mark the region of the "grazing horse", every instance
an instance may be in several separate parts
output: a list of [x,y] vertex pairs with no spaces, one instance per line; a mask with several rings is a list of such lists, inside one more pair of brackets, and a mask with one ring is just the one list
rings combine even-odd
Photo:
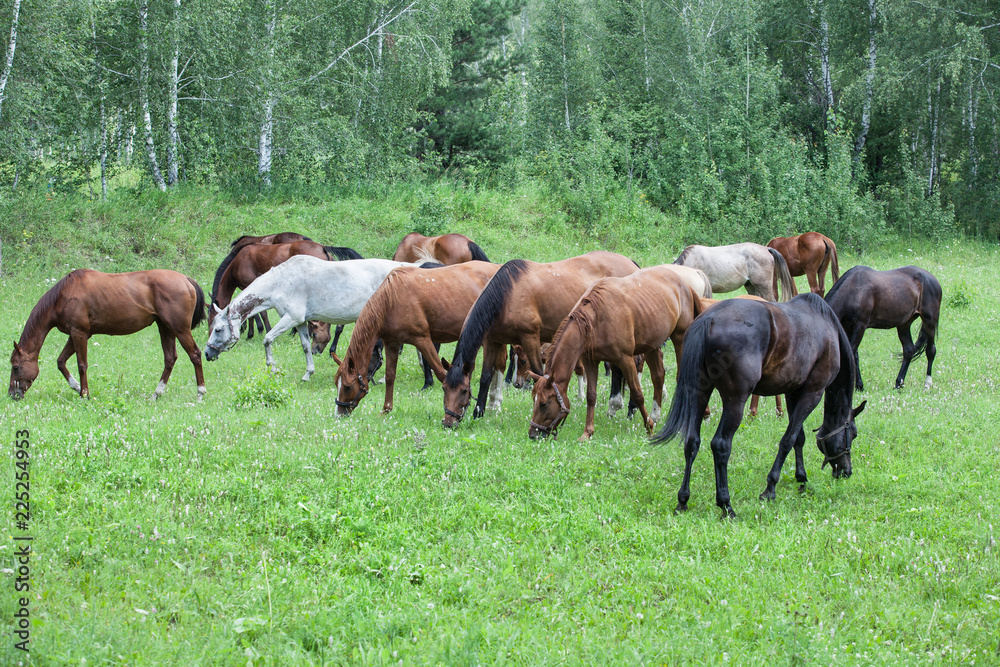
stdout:
[[744,407],[751,394],[772,395],[784,393],[788,408],[789,421],[760,499],[774,499],[781,469],[789,452],[794,448],[796,460],[796,480],[803,486],[808,482],[802,452],[805,441],[803,422],[824,397],[824,416],[817,435],[817,445],[824,458],[823,467],[830,462],[834,478],[849,477],[852,471],[850,451],[857,432],[855,420],[865,406],[865,401],[852,410],[854,362],[849,340],[831,308],[816,294],[799,295],[782,305],[734,298],[715,305],[694,321],[685,338],[677,386],[667,420],[651,442],[665,442],[682,433],[684,439],[685,469],[676,511],[686,511],[690,494],[691,468],[699,449],[702,418],[714,389],[718,389],[723,402],[723,413],[711,444],[715,466],[716,502],[726,518],[737,518],[730,501],[727,469],[734,436],[743,419]]
[[467,236],[456,233],[452,233],[431,237],[427,237],[414,231],[404,237],[399,244],[392,258],[396,262],[416,262],[427,256],[432,257],[435,261],[445,265],[451,265],[476,260],[486,262],[491,262],[481,248]]
[[405,267],[394,270],[378,288],[361,311],[351,337],[350,343],[336,375],[338,416],[347,416],[368,392],[369,384],[360,374],[359,369],[370,360],[377,338],[385,342],[386,356],[384,414],[392,411],[394,386],[399,351],[403,344],[414,345],[442,382],[447,372],[438,359],[435,346],[458,339],[467,314],[487,283],[500,266],[478,260],[440,268]]
[[264,337],[266,364],[273,368],[272,342],[281,334],[293,328],[299,333],[308,368],[302,379],[308,381],[315,370],[306,322],[311,319],[337,324],[349,324],[356,320],[365,304],[391,270],[406,264],[383,259],[360,259],[330,262],[307,255],[297,255],[276,266],[253,281],[240,295],[224,308],[216,307],[209,340],[206,344],[206,357],[210,362],[235,345],[239,338],[239,327],[248,317],[272,307],[281,315],[281,319]]
[[[649,434],[659,417],[665,373],[661,348],[668,338],[672,341],[679,365],[684,334],[702,308],[698,294],[667,266],[641,269],[625,277],[606,277],[595,282],[579,300],[554,335],[545,375],[534,375],[533,410],[528,434],[531,439],[555,433],[571,410],[566,395],[576,364],[582,361],[587,381],[586,423],[581,442],[593,436],[599,361],[609,361],[621,369]],[[654,392],[653,411],[647,411],[633,356],[643,354],[649,366]]]
[[471,399],[471,376],[479,348],[483,346],[483,365],[474,416],[481,417],[485,411],[488,393],[492,407],[499,408],[502,397],[500,375],[494,376],[497,359],[504,353],[506,345],[521,344],[533,372],[543,374],[540,344],[550,341],[563,320],[586,290],[598,279],[608,276],[625,276],[637,270],[639,266],[627,257],[606,251],[595,251],[581,256],[549,263],[538,263],[520,259],[507,262],[497,272],[476,301],[464,323],[451,364],[446,364],[447,374],[443,383],[445,416],[442,424],[448,428],[461,420]]
[[[37,377],[39,352],[49,331],[55,327],[70,336],[56,363],[72,389],[84,397],[89,396],[87,368],[87,341],[93,334],[124,335],[138,332],[155,322],[159,330],[164,358],[164,369],[154,394],[155,399],[164,393],[177,356],[175,341],[179,340],[194,366],[199,400],[206,392],[200,352],[190,331],[206,318],[205,299],[202,289],[194,280],[180,273],[168,270],[152,270],[112,274],[89,270],[77,269],[61,279],[42,297],[31,311],[19,341],[14,343],[9,393],[12,398],[20,399]],[[77,357],[80,382],[74,379],[65,364],[74,353]]]
[[[264,236],[253,236],[243,235],[232,242],[230,251],[217,270],[213,283],[212,295],[216,293],[218,288],[218,283],[225,269],[243,247],[252,244],[271,244],[288,243],[302,240],[311,241],[312,239],[301,234],[292,232],[283,232]],[[255,325],[258,332],[264,333],[271,328],[265,312],[250,319],[247,335],[248,340],[253,338]]]
[[[927,365],[925,388],[929,389],[932,385],[931,373],[936,352],[935,339],[937,331],[942,297],[942,289],[937,279],[925,270],[913,265],[886,271],[879,271],[863,266],[856,266],[847,271],[831,288],[825,299],[840,320],[851,344],[857,369],[856,387],[859,391],[864,389],[858,358],[858,349],[867,328],[881,329],[896,328],[902,347],[902,364],[895,384],[896,388],[902,388],[911,360],[926,351]],[[911,337],[910,326],[917,317],[921,317],[921,328],[915,345]]]
[[692,245],[685,248],[673,263],[702,270],[710,279],[713,292],[722,294],[745,286],[748,293],[759,296],[769,301],[777,301],[779,280],[784,301],[791,296],[794,285],[784,258],[776,250],[754,243],[741,243],[714,247]]
[[[797,236],[789,237],[777,237],[768,242],[767,247],[777,250],[785,260],[791,277],[805,275],[812,292],[822,297],[825,293],[825,277],[828,266],[832,271],[832,283],[836,283],[840,276],[836,245],[831,239],[817,232],[807,232]],[[792,293],[797,295],[797,290],[792,282]]]

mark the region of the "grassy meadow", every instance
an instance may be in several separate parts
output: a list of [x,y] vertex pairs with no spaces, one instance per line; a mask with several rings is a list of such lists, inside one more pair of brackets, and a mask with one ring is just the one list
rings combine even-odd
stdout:
[[[530,393],[507,389],[501,411],[445,431],[440,387],[420,394],[421,377],[412,348],[402,355],[393,414],[382,416],[379,384],[349,419],[335,420],[334,363],[324,355],[311,382],[300,382],[304,361],[297,338],[284,336],[276,343],[277,376],[265,372],[261,339],[244,341],[205,368],[208,397],[197,404],[193,369],[181,354],[164,398],[149,400],[163,366],[155,327],[129,337],[96,337],[90,341],[90,400],[75,396],[54,366],[66,336],[53,331],[41,353],[41,375],[21,402],[3,401],[1,434],[8,444],[20,428],[31,431],[31,655],[14,649],[14,516],[0,545],[3,573],[1,663],[144,665],[438,664],[803,665],[997,664],[1000,660],[1000,568],[996,539],[1000,509],[1000,301],[1000,247],[966,242],[893,241],[876,248],[840,248],[841,270],[859,263],[884,269],[915,263],[937,275],[945,290],[932,389],[923,390],[924,359],[914,360],[905,388],[894,390],[899,344],[893,331],[868,331],[860,351],[868,408],[859,418],[850,480],[832,480],[810,435],[805,448],[809,487],[800,494],[788,461],[774,503],[757,500],[785,424],[764,398],[761,416],[740,426],[728,471],[737,522],[720,521],[708,442],[722,410],[716,395],[693,474],[690,511],[673,515],[684,459],[678,442],[651,448],[638,421],[598,413],[594,439],[579,444],[584,409],[571,391],[572,412],[557,440],[529,441]],[[520,257],[548,261],[602,248],[623,252],[645,265],[672,261],[682,247],[683,225],[636,206],[622,209],[618,228],[578,231],[537,192],[392,191],[364,196],[238,199],[208,192],[149,195],[105,205],[59,201],[6,204],[2,212],[3,273],[0,277],[0,337],[10,345],[39,297],[71,268],[174,268],[195,277],[206,290],[230,241],[240,234],[298,230],[326,244],[352,246],[367,256],[389,256],[406,230],[459,231],[474,237],[495,262]],[[15,457],[9,446],[0,489],[8,500],[14,495]],[[668,397],[672,395],[673,352],[668,349]],[[820,425],[819,409],[805,422],[808,430]],[[194,334],[202,347],[209,333],[203,324]]]

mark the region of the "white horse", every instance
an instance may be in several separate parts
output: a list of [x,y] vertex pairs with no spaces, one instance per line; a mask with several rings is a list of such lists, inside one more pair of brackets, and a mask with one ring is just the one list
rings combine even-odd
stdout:
[[746,287],[748,293],[773,302],[778,300],[778,281],[781,283],[782,300],[787,300],[794,293],[792,279],[783,256],[775,250],[756,243],[749,242],[715,247],[693,245],[686,247],[673,264],[700,269],[709,277],[713,293],[723,293]]
[[275,309],[282,319],[263,337],[267,367],[273,368],[274,364],[271,345],[278,336],[294,328],[299,334],[306,360],[306,373],[302,379],[309,380],[315,369],[309,340],[308,320],[318,320],[337,325],[355,323],[365,304],[391,271],[398,267],[415,265],[384,259],[365,259],[331,262],[304,255],[294,256],[258,277],[235,299],[222,310],[216,306],[209,340],[205,347],[206,360],[212,361],[238,341],[241,324],[248,318],[269,308]]

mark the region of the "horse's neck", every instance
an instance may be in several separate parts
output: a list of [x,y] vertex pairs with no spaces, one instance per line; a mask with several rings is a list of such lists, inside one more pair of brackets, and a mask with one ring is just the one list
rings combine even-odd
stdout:
[[576,365],[584,350],[584,338],[582,326],[574,319],[567,322],[559,339],[552,347],[549,352],[549,359],[546,370],[553,383],[567,387],[575,371]]
[[26,323],[18,344],[22,351],[33,359],[37,358],[45,339],[50,331],[58,325],[54,304],[43,312],[37,312],[33,310]]
[[273,307],[272,300],[261,295],[255,291],[253,292],[244,290],[237,299],[230,304],[230,311],[238,314],[242,322],[250,317]]

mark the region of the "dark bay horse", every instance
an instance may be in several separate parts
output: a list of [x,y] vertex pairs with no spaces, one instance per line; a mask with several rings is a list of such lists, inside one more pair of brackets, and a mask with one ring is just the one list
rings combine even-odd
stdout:
[[[190,331],[207,317],[203,291],[194,280],[180,273],[168,270],[153,270],[111,274],[79,269],[59,280],[38,302],[30,313],[19,341],[14,343],[9,391],[11,398],[20,399],[39,375],[38,356],[48,332],[55,327],[70,336],[56,363],[72,389],[84,397],[89,396],[87,368],[87,341],[93,334],[124,335],[138,332],[155,322],[159,329],[164,359],[164,369],[154,394],[157,398],[165,392],[170,375],[177,358],[175,340],[180,342],[194,366],[199,400],[206,392],[200,352]],[[75,353],[77,358],[80,381],[75,381],[65,364]]]
[[607,251],[595,251],[581,256],[549,263],[539,263],[520,259],[507,262],[497,272],[472,307],[463,326],[452,362],[445,364],[448,373],[443,383],[445,415],[443,425],[449,428],[461,420],[471,399],[471,378],[479,348],[483,346],[483,365],[474,416],[478,418],[485,412],[488,393],[492,407],[499,407],[502,397],[502,376],[494,376],[497,359],[506,352],[506,345],[521,344],[533,371],[540,375],[544,372],[541,360],[541,343],[550,341],[563,320],[586,290],[598,279],[608,276],[625,276],[637,270],[639,266],[627,257]]
[[378,339],[384,340],[386,355],[384,414],[392,410],[397,361],[400,348],[405,344],[414,345],[431,367],[439,380],[443,381],[446,373],[434,346],[457,340],[469,311],[485,286],[499,269],[498,265],[477,260],[440,268],[406,267],[393,270],[364,306],[355,325],[347,351],[336,375],[338,416],[347,416],[368,393],[369,383],[360,372],[369,362]]
[[788,303],[777,304],[734,298],[717,304],[698,317],[686,333],[677,385],[669,415],[652,442],[665,442],[682,433],[684,439],[685,469],[676,511],[687,510],[692,466],[699,449],[702,419],[713,390],[718,389],[723,402],[723,413],[711,444],[715,466],[716,502],[725,517],[736,518],[731,505],[727,469],[734,435],[743,419],[744,407],[751,394],[772,395],[785,394],[790,422],[782,437],[761,499],[773,499],[783,462],[794,447],[796,459],[796,480],[804,486],[807,481],[802,452],[805,441],[803,422],[824,397],[824,416],[817,435],[817,445],[824,458],[823,467],[830,462],[834,478],[851,476],[851,445],[857,434],[855,419],[865,407],[865,402],[852,409],[855,363],[849,340],[831,308],[815,293],[794,296]]
[[778,288],[780,283],[783,300],[787,300],[793,293],[794,284],[785,261],[779,251],[754,243],[739,243],[715,247],[696,245],[687,246],[677,258],[675,264],[700,269],[709,277],[713,293],[726,293],[744,286],[749,294],[759,296],[769,301],[778,301]]
[[[661,347],[668,339],[672,340],[678,365],[681,357],[683,335],[702,309],[698,294],[669,267],[660,266],[643,269],[623,277],[606,277],[595,282],[579,300],[554,336],[544,376],[534,375],[533,408],[528,434],[531,439],[554,434],[569,413],[568,388],[578,362],[582,362],[587,381],[585,430],[580,440],[585,441],[593,435],[597,388],[598,362],[607,360],[621,369],[649,434],[659,417],[665,375]],[[636,354],[643,354],[649,367],[654,391],[653,411],[647,411],[634,360]]]
[[[284,232],[262,236],[254,236],[244,235],[234,240],[231,244],[231,250],[221,263],[214,277],[212,292],[213,296],[218,290],[218,284],[225,269],[232,261],[240,250],[247,245],[256,244],[269,244],[288,243],[302,240],[311,241],[312,239],[299,233],[289,232]],[[254,325],[257,331],[263,333],[270,329],[270,324],[267,319],[266,313],[262,313],[253,317],[248,324],[247,338],[252,339],[254,335]]]
[[486,262],[491,262],[481,248],[467,236],[456,233],[452,233],[431,237],[424,236],[416,232],[411,232],[404,237],[399,244],[392,258],[394,261],[407,262],[416,262],[423,258],[420,253],[433,258],[436,262],[446,265],[451,265],[476,260]]
[[[826,296],[826,300],[840,320],[851,344],[857,369],[856,388],[862,391],[864,387],[858,362],[858,349],[867,328],[883,329],[896,328],[902,347],[902,364],[895,384],[896,388],[902,388],[911,360],[926,352],[927,366],[925,389],[932,386],[931,372],[936,352],[935,339],[938,327],[942,295],[941,285],[933,275],[920,267],[910,266],[881,272],[864,266],[856,266],[847,271],[833,286]],[[910,325],[918,316],[921,320],[921,328],[915,344],[911,338]]]
[[[796,236],[775,238],[768,242],[767,247],[777,250],[785,259],[790,275],[794,277],[805,275],[812,292],[822,297],[825,293],[825,278],[828,267],[832,273],[832,284],[839,280],[840,274],[836,246],[832,240],[817,232],[807,232]],[[798,293],[792,282],[792,294]]]

